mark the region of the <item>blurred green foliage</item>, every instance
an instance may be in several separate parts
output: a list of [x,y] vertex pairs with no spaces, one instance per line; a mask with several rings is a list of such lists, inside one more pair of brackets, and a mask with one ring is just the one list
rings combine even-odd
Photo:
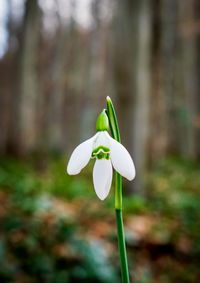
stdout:
[[173,235],[175,242],[180,235],[188,237],[192,243],[191,252],[198,254],[200,253],[200,181],[200,167],[198,163],[188,161],[181,159],[171,158],[160,162],[156,167],[149,179],[149,202],[151,211],[155,211],[163,215],[169,219],[177,222],[176,228]]
[[73,181],[68,175],[63,173],[65,169],[63,161],[51,161],[42,173],[35,168],[34,162],[26,163],[14,160],[6,160],[1,161],[0,172],[0,184],[2,195],[0,193],[0,202],[5,204],[0,213],[0,219],[1,223],[0,228],[0,282],[51,282],[55,283],[78,282],[95,282],[99,283],[104,282],[110,283],[117,282],[119,277],[118,270],[113,264],[103,244],[100,240],[85,239],[77,233],[78,224],[66,213],[65,215],[56,213],[53,201],[50,193],[56,195],[72,199],[78,195],[80,196],[85,195],[89,197],[90,193],[86,181]]
[[57,196],[64,197],[71,199],[76,198],[74,197],[79,196],[89,197],[93,193],[92,186],[91,182],[87,181],[84,174],[78,178],[74,178],[65,173],[66,169],[66,160],[58,159],[51,160],[47,159],[41,168],[34,160],[30,159],[25,162],[13,159],[6,159],[1,161],[0,172],[0,186],[6,189],[14,190],[15,192],[19,191],[21,195],[22,194],[31,194],[33,195],[47,192]]
[[19,282],[26,282],[25,278],[31,282],[56,282],[60,283],[65,282],[116,282],[116,272],[109,261],[108,256],[103,247],[100,241],[95,243],[91,241],[86,241],[80,238],[76,238],[75,227],[69,223],[64,219],[56,219],[55,223],[48,227],[45,221],[30,217],[27,219],[21,215],[8,215],[1,224],[1,232],[4,231],[0,241],[0,282],[15,282],[14,279],[19,278]]

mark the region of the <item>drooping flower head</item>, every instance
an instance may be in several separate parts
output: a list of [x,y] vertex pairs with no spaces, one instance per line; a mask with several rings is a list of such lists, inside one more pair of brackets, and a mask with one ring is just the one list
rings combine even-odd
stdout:
[[67,167],[67,171],[69,175],[75,175],[81,172],[81,171],[88,163],[91,159],[95,159],[95,163],[93,171],[93,178],[94,188],[97,195],[103,201],[108,195],[111,187],[113,172],[112,166],[122,176],[129,180],[133,180],[135,176],[135,167],[132,159],[130,155],[124,146],[111,137],[108,132],[109,128],[109,123],[107,115],[104,109],[97,119],[96,128],[97,132],[94,136],[77,146],[74,150],[71,156]]

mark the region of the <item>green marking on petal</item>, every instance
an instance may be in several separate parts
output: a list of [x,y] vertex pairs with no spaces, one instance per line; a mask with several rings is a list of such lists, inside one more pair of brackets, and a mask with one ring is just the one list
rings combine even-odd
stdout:
[[95,153],[93,154],[98,154],[98,152],[103,151],[101,152],[108,153],[110,152],[110,149],[108,147],[104,146],[100,145],[102,146],[99,146],[93,150],[92,154]]
[[104,146],[99,146],[93,150],[91,158],[104,159],[109,159],[110,157],[110,149]]

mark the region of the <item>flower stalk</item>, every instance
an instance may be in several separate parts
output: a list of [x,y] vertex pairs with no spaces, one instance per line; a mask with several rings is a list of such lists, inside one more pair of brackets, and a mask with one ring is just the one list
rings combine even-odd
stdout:
[[[122,176],[117,172],[115,172],[115,201],[116,221],[117,225],[118,243],[120,259],[121,266],[122,282],[125,283],[130,283],[128,264],[126,249],[124,230],[123,220],[122,209]],[[106,111],[109,121],[110,128],[112,136],[116,141],[121,142],[120,134],[116,113],[113,104],[110,98],[111,97],[107,97],[107,107]]]

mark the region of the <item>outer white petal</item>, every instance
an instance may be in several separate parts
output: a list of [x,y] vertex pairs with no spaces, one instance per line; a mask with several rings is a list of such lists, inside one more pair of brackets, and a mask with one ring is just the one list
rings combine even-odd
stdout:
[[123,145],[112,138],[110,137],[108,133],[107,133],[110,143],[110,156],[114,169],[124,177],[131,181],[132,180],[134,179],[136,173],[135,172],[135,167],[132,159],[129,153]]
[[112,167],[111,162],[110,160],[102,159],[99,160],[97,159],[94,166],[93,173],[93,180],[95,191],[98,197],[102,200],[104,200],[108,195],[111,187],[112,179]]
[[88,163],[91,157],[92,152],[93,148],[93,144],[97,134],[91,138],[82,143],[75,148],[70,158],[67,168],[67,173],[70,175],[75,175],[79,173]]

